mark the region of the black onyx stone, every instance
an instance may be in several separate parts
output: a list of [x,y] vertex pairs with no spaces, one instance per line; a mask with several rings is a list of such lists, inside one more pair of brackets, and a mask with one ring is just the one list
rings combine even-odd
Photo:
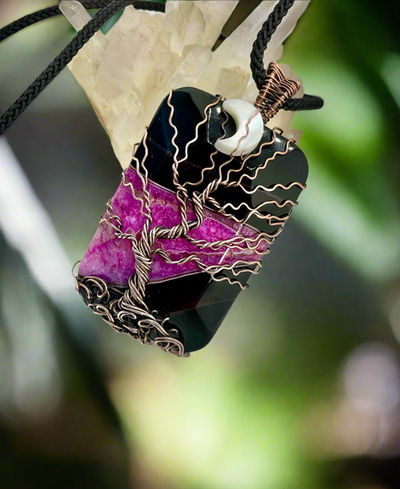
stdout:
[[[195,274],[148,285],[146,300],[150,308],[158,311],[162,317],[169,316],[168,328],[173,328],[178,330],[186,352],[198,350],[207,345],[215,334],[241,290],[238,285],[231,285],[226,281],[215,282],[207,273]],[[146,162],[149,178],[158,184],[175,191],[172,175],[172,166],[175,149],[172,143],[174,129],[169,122],[171,110],[167,102],[168,96],[161,104],[148,129],[147,145],[149,152]],[[179,159],[183,158],[187,143],[194,138],[196,125],[203,120],[205,108],[217,100],[215,96],[191,87],[179,89],[173,92],[171,103],[174,108],[173,123],[179,131],[175,142],[179,148]],[[199,138],[190,146],[187,159],[179,167],[180,181],[197,182],[200,178],[201,172],[205,165],[209,166],[210,155],[215,152],[214,144],[223,134],[222,126],[226,118],[222,110],[222,101],[210,109],[207,123],[199,127]],[[249,191],[259,185],[269,187],[279,184],[287,186],[294,182],[305,185],[308,174],[308,165],[305,155],[294,143],[290,143],[288,153],[275,158],[268,163],[267,167],[259,172],[255,180],[244,179],[243,183]],[[257,191],[253,194],[247,194],[237,187],[222,187],[212,195],[222,204],[231,203],[236,206],[245,201],[252,208],[262,202],[271,200],[281,203],[286,200],[296,201],[302,189],[295,185],[289,191],[278,188],[272,192]],[[273,144],[262,149],[260,155],[250,158],[241,172],[253,176],[261,165],[278,151],[285,152],[288,142],[282,135],[278,135]],[[220,166],[228,159],[227,155],[219,153],[213,158],[216,164],[215,169],[205,172],[204,181],[196,188],[188,187],[189,191],[202,191],[208,183],[218,177]],[[247,224],[273,235],[277,231],[278,227],[253,216]],[[263,207],[262,212],[281,217],[287,215],[291,208],[288,204],[280,208],[271,204]],[[272,131],[265,127],[262,139],[253,154],[258,153],[260,146],[272,140]],[[229,115],[225,125],[226,137],[233,135],[236,131],[235,123]],[[142,141],[137,150],[136,155],[140,161],[144,157],[145,149]],[[232,212],[240,220],[247,212],[245,207]],[[239,168],[241,164],[241,157],[236,157],[228,168]],[[249,277],[250,273],[244,273],[236,277],[245,285]],[[229,277],[231,272],[222,272],[218,278]],[[240,173],[234,173],[235,179],[240,178]]]
[[[178,329],[180,336],[185,348],[185,352],[191,352],[201,349],[210,342],[242,289],[237,285],[230,285],[225,281],[213,281],[208,273],[197,273],[192,275],[188,275],[158,283],[149,283],[147,290],[146,302],[151,309],[156,309],[164,318],[167,314],[170,319],[167,324],[168,328]],[[240,280],[244,286],[249,278],[250,273],[244,273],[235,278]],[[217,278],[224,276],[233,278],[231,272],[223,272]]]

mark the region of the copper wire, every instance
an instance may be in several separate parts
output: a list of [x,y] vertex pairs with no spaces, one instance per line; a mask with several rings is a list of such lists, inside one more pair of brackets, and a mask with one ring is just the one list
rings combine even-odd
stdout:
[[287,78],[279,67],[275,62],[271,62],[268,67],[266,81],[261,89],[254,105],[258,108],[263,118],[265,124],[274,117],[287,101],[293,97],[301,88],[301,84],[298,82]]

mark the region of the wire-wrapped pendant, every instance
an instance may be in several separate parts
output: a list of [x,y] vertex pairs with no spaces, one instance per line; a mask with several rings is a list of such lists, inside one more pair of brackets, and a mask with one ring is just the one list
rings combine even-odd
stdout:
[[[123,173],[121,182],[114,196],[109,202],[95,235],[79,266],[76,288],[88,306],[116,330],[127,333],[144,344],[152,344],[181,357],[207,345],[215,334],[240,291],[247,287],[249,276],[260,271],[262,259],[285,225],[306,183],[308,168],[306,157],[294,142],[283,137],[279,129],[271,130],[262,124],[259,140],[253,149],[243,149],[246,139],[253,135],[253,119],[260,113],[255,106],[253,115],[246,120],[243,136],[238,137],[238,121],[225,110],[222,98],[194,88],[182,88],[172,92],[161,104],[142,140],[135,148],[132,163]],[[229,139],[238,143],[229,155],[217,150],[218,143]]]

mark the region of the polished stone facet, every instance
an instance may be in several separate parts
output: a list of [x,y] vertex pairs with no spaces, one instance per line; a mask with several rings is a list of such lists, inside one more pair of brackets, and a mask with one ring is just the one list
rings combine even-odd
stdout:
[[[148,129],[148,145],[150,153],[145,163],[151,180],[174,191],[172,165],[175,149],[172,143],[174,130],[168,122],[170,115],[170,109],[165,98]],[[179,158],[184,158],[186,144],[194,138],[196,125],[204,119],[204,108],[216,101],[215,96],[194,88],[188,87],[174,91],[171,102],[175,109],[173,121],[179,131],[175,142],[180,149]],[[188,157],[179,167],[180,182],[199,180],[203,167],[209,165],[210,155],[215,152],[215,142],[224,135],[222,127],[225,117],[222,112],[222,101],[209,110],[208,124],[199,127],[199,139],[189,148]],[[265,169],[258,171],[256,180],[243,179],[243,184],[249,192],[260,185],[269,188],[279,183],[285,187],[296,181],[305,186],[308,174],[307,160],[303,152],[293,143],[289,143],[289,151],[284,155],[280,155],[268,162]],[[281,203],[287,200],[296,201],[301,192],[301,188],[295,186],[287,190],[277,188],[270,192],[259,191],[248,195],[236,187],[221,187],[212,195],[223,205],[229,203],[237,206],[245,202],[252,208],[264,201],[276,201]],[[272,145],[263,147],[260,153],[259,148],[272,139],[272,131],[265,126],[263,136],[241,173],[231,172],[232,178],[237,180],[243,172],[253,178],[260,167],[277,152],[284,153],[289,141],[279,134]],[[204,190],[209,182],[218,177],[220,168],[230,157],[219,152],[214,158],[216,165],[215,169],[204,173],[204,182],[195,188],[196,192]],[[253,217],[247,222],[252,227],[273,234],[277,227],[271,226],[265,221]],[[290,206],[278,207],[272,204],[263,207],[263,214],[271,213],[277,216],[287,215]],[[225,126],[226,138],[231,136],[237,131],[234,121],[228,114],[228,120]],[[236,169],[241,167],[241,158],[236,156],[226,169]],[[232,211],[239,220],[245,216],[247,210],[243,207]],[[144,157],[145,150],[142,142],[135,154],[140,159]],[[189,192],[194,187],[188,187]],[[228,171],[224,170],[224,176]]]

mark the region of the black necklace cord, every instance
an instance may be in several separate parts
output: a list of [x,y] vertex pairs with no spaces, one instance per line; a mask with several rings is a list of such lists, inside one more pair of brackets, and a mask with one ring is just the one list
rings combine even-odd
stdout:
[[54,60],[25,91],[17,100],[0,118],[0,137],[36,98],[67,65],[84,45],[89,41],[100,28],[120,10],[128,5],[133,3],[132,0],[115,0],[107,3],[106,7],[98,11],[94,17],[77,34],[73,39]]
[[[267,74],[264,64],[264,54],[267,48],[268,44],[276,30],[295,2],[295,0],[280,0],[262,26],[253,45],[252,51],[250,55],[250,65],[253,77],[258,89],[261,90],[266,82]],[[288,111],[313,110],[319,109],[323,107],[324,103],[323,99],[319,97],[305,94],[302,98],[291,98],[283,105],[283,109]]]
[[[1,42],[24,29],[39,22],[53,17],[62,14],[62,13],[57,4],[56,6],[49,7],[27,15],[8,25],[0,29],[0,42]],[[135,4],[135,8],[139,10],[148,10],[160,12],[165,12],[165,4],[156,2],[146,1],[138,1],[136,2],[132,1],[131,4]],[[110,0],[82,0],[80,3],[87,9],[96,9],[103,8],[110,4]]]
[[0,42],[1,42],[22,30],[23,29],[43,20],[53,17],[60,14],[61,12],[58,5],[40,10],[31,14],[25,16],[19,19],[0,29]]

